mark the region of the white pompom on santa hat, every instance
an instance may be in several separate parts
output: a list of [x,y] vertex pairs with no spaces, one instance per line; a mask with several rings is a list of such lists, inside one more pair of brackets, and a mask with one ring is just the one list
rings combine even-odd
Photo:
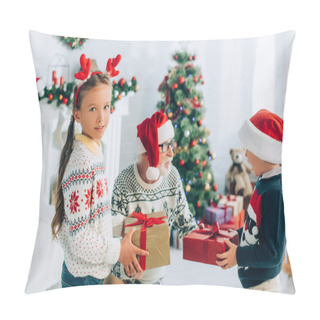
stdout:
[[244,147],[262,160],[275,164],[281,164],[282,160],[282,150],[283,128],[283,120],[277,115],[265,109],[262,109],[249,119],[245,121],[238,134],[240,139],[244,145]]
[[159,145],[170,139],[174,138],[174,131],[171,120],[169,120],[165,114],[161,112],[155,112],[151,118],[145,119],[142,123],[137,126],[137,153],[139,154],[147,152],[149,164],[146,174],[148,180],[158,180],[160,173],[157,167],[159,162]]

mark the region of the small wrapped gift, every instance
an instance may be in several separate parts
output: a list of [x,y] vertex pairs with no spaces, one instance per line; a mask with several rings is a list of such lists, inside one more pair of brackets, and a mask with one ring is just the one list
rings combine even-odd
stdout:
[[227,205],[227,206],[232,208],[232,216],[237,216],[243,208],[243,198],[242,196],[230,195],[222,196],[224,195],[219,195],[220,199],[218,203],[218,205]]
[[180,249],[181,251],[183,244],[182,238],[181,240],[179,237],[179,231],[177,229],[173,229],[172,232],[172,247],[177,248],[175,249]]
[[213,203],[213,204],[205,209],[204,218],[204,222],[209,224],[213,224],[217,221],[219,225],[220,224],[226,223],[230,221],[232,216],[232,208],[225,205],[217,205]]
[[169,227],[167,222],[167,218],[164,212],[156,212],[148,214],[145,214],[133,212],[131,217],[127,217],[124,222],[124,232],[126,235],[131,227],[135,227],[136,231],[133,233],[132,240],[133,244],[140,248],[149,252],[149,256],[140,256],[138,257],[141,268],[144,270],[165,266],[170,264],[170,250]]
[[222,230],[227,230],[231,229],[236,230],[242,227],[244,223],[245,214],[245,210],[241,210],[239,214],[236,216],[235,217],[233,216],[229,222],[219,225]]
[[228,250],[228,248],[224,241],[227,237],[230,241],[238,246],[238,233],[234,231],[221,230],[217,221],[211,228],[197,229],[193,231],[183,238],[183,259],[188,260],[209,264],[216,265],[217,255],[218,253],[222,253]]

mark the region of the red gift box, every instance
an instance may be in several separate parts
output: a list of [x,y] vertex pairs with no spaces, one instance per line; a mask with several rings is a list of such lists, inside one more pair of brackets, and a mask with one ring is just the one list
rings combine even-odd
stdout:
[[209,264],[216,265],[217,255],[218,253],[222,253],[228,250],[228,248],[224,240],[228,239],[234,244],[238,245],[238,233],[235,231],[221,230],[218,223],[215,223],[211,228],[197,229],[191,232],[190,234],[183,238],[183,259],[188,260]]
[[233,216],[231,219],[231,221],[220,225],[220,228],[223,230],[227,230],[231,229],[236,230],[242,227],[244,223],[245,214],[245,210],[241,210],[237,216]]

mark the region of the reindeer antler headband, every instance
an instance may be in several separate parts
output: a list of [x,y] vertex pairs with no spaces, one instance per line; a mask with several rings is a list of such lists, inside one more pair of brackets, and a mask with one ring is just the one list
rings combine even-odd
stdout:
[[[81,70],[77,73],[75,73],[75,78],[82,81],[79,85],[76,92],[74,102],[74,107],[76,108],[77,103],[77,99],[80,88],[85,81],[95,74],[103,74],[100,71],[94,72],[90,74],[91,65],[91,61],[90,59],[85,57],[85,54],[82,54],[80,58],[80,62]],[[106,69],[106,73],[109,74],[110,78],[113,77],[117,76],[119,74],[119,70],[114,69],[119,63],[121,59],[121,55],[119,54],[114,58],[110,58],[107,62]]]

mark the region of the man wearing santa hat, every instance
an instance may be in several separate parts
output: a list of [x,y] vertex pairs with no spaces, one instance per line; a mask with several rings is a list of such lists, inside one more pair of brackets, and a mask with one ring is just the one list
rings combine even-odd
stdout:
[[[171,122],[164,113],[159,112],[155,112],[151,118],[147,118],[140,124],[137,127],[136,150],[138,155],[138,159],[136,163],[132,164],[121,172],[115,181],[111,204],[111,210],[113,217],[113,229],[115,237],[120,237],[123,225],[123,220],[134,211],[145,214],[162,211],[166,214],[170,230],[173,227],[178,229],[180,238],[185,236],[197,227],[195,220],[188,207],[180,176],[176,168],[172,164],[174,144],[174,130]],[[112,272],[114,276],[125,281],[125,283],[143,283],[161,284],[165,274],[165,266],[144,271],[143,275],[139,277],[133,269],[131,276],[126,274],[122,265],[118,262],[114,267]]]

